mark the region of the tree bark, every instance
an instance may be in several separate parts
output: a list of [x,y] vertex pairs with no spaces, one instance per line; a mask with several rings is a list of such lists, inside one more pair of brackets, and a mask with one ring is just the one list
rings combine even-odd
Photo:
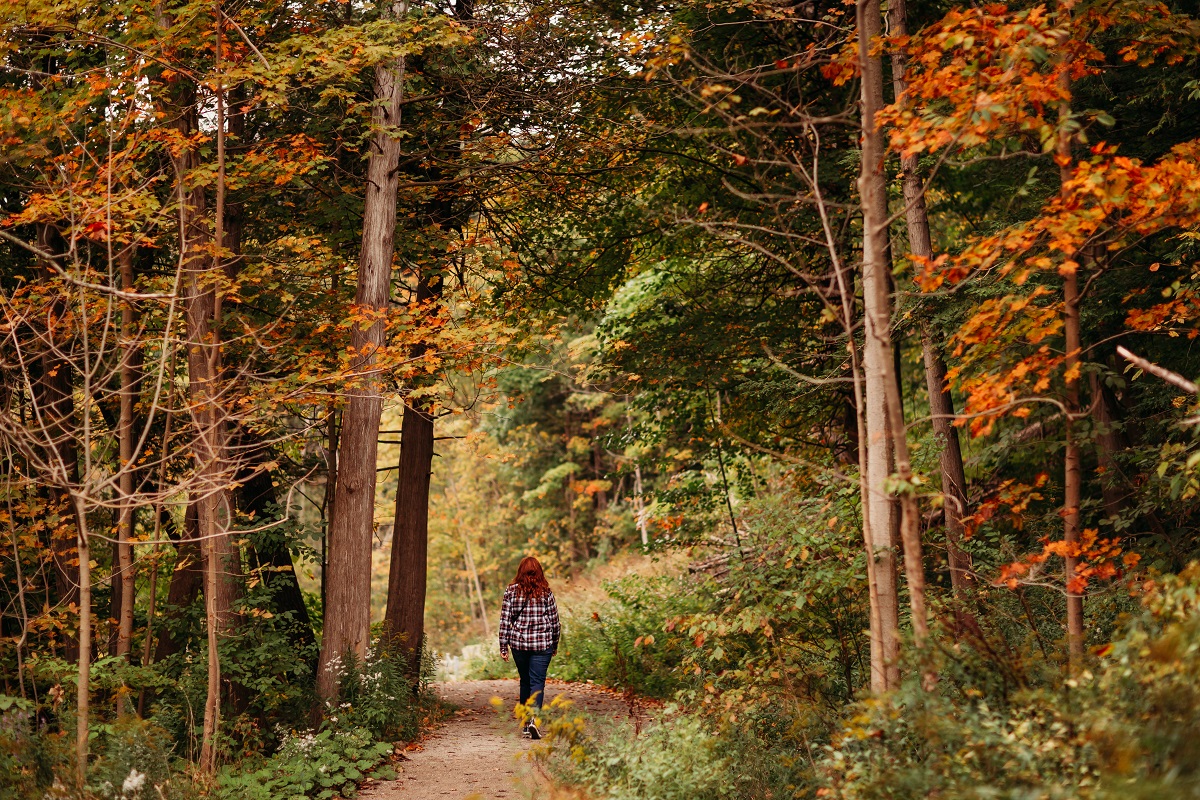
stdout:
[[[368,323],[355,326],[352,344],[360,384],[348,390],[349,400],[343,413],[338,457],[339,471],[329,533],[325,615],[317,684],[319,697],[328,701],[336,695],[338,680],[335,664],[348,652],[362,657],[369,646],[371,549],[375,498],[377,441],[382,408],[381,386],[374,370],[377,350],[384,345],[383,315],[389,299],[395,231],[400,143],[394,132],[400,122],[404,64],[402,60],[376,67],[371,142],[367,173],[363,228],[355,302],[356,312],[369,317]],[[392,4],[392,15],[399,16],[406,10],[404,4]]]
[[933,342],[931,332],[926,328],[922,333],[922,349],[934,432],[941,446],[939,454],[947,545],[947,554],[952,590],[957,599],[965,598],[970,588],[975,584],[970,557],[961,547],[965,532],[965,519],[967,515],[966,479],[958,430],[953,424],[955,412],[947,380],[947,368],[941,353]]
[[1120,430],[1121,419],[1117,403],[1108,387],[1104,385],[1099,375],[1094,373],[1089,376],[1092,399],[1091,412],[1095,428],[1095,441],[1103,503],[1106,515],[1111,518],[1118,517],[1128,506],[1127,500],[1130,487],[1117,461],[1117,454],[1125,451],[1129,445],[1127,439]]
[[[1077,269],[1081,254],[1076,254],[1074,267],[1063,267],[1063,318],[1066,355],[1064,361],[1065,376],[1064,411],[1065,439],[1064,462],[1064,506],[1063,511],[1064,537],[1068,550],[1065,560],[1064,578],[1066,589],[1066,623],[1069,669],[1073,672],[1079,668],[1083,654],[1084,635],[1083,624],[1083,597],[1073,588],[1078,564],[1077,554],[1073,552],[1081,539],[1080,506],[1082,495],[1082,464],[1076,422],[1081,417],[1079,383],[1081,363],[1081,345],[1080,302]],[[1064,186],[1073,174],[1072,135],[1065,124],[1071,113],[1069,100],[1059,106],[1059,129],[1056,148],[1061,180]],[[1069,72],[1064,66],[1059,78],[1059,87],[1069,94],[1071,87]],[[1070,15],[1069,7],[1063,6],[1062,13]]]
[[[419,679],[421,649],[424,636],[424,611],[427,583],[428,519],[429,492],[434,444],[434,426],[431,403],[409,399],[403,413],[394,527],[393,532],[385,626],[389,640],[405,654],[409,677]],[[419,275],[415,300],[419,307],[424,307],[441,297],[443,286],[441,278]],[[428,346],[421,344],[414,347],[413,358],[419,358],[428,352]]]
[[[119,450],[119,467],[118,488],[120,497],[117,544],[119,587],[119,611],[115,655],[130,658],[134,618],[135,580],[132,538],[134,513],[134,408],[136,397],[136,380],[135,355],[137,346],[134,340],[134,310],[132,301],[127,300],[122,305],[121,330],[120,409],[118,428]],[[122,289],[127,292],[133,292],[133,245],[124,246],[118,257]],[[124,712],[124,694],[118,694],[116,707],[118,716]]]
[[[946,379],[947,369],[941,354],[933,342],[929,328],[926,324],[922,330],[922,351],[934,432],[941,444],[940,461],[948,560],[952,589],[956,597],[961,600],[968,586],[972,583],[969,558],[960,545],[965,533],[964,519],[966,515],[965,473],[957,430],[953,425],[953,402]],[[918,171],[919,159],[915,156],[901,157],[901,172],[910,252],[915,256],[927,259],[933,256],[929,222],[922,181]],[[906,77],[906,54],[897,48],[892,55],[893,84],[897,102],[901,102],[908,85]],[[906,0],[890,0],[888,9],[890,34],[904,37],[907,33]]]
[[429,406],[415,401],[406,404],[403,416],[395,521],[393,532],[385,626],[389,640],[400,648],[405,657],[409,676],[415,679],[419,677],[422,642],[424,634],[424,611],[426,594],[429,490],[434,443],[434,423]]
[[889,690],[899,683],[899,621],[895,557],[890,534],[895,507],[894,500],[885,487],[889,479],[893,443],[889,434],[888,395],[896,393],[892,362],[888,286],[887,221],[888,215],[882,143],[874,118],[883,103],[882,65],[879,58],[869,54],[870,43],[880,34],[881,21],[879,0],[862,0],[857,6],[861,93],[862,156],[859,191],[863,220],[863,262],[862,277],[865,321],[864,364],[867,479],[863,498],[864,512],[870,519],[871,542],[868,556],[874,563],[878,624],[878,648],[873,647],[872,690],[877,692]]
[[[195,431],[193,446],[196,471],[192,502],[196,504],[198,532],[205,573],[204,586],[208,640],[208,695],[206,699],[200,767],[208,773],[215,769],[215,739],[220,708],[219,641],[231,626],[241,571],[239,550],[229,534],[230,508],[227,486],[230,477],[226,449],[226,421],[217,384],[221,371],[220,334],[217,324],[217,296],[215,284],[222,275],[220,256],[210,257],[207,248],[212,239],[206,224],[206,196],[202,187],[186,185],[198,164],[198,153],[187,149],[175,158],[180,198],[180,250],[183,275],[191,417]],[[186,103],[179,122],[186,136],[196,131],[197,115],[194,101]],[[222,230],[216,229],[223,242]]]
[[[1081,538],[1080,506],[1082,495],[1082,464],[1076,424],[1080,408],[1079,376],[1081,347],[1078,281],[1076,271],[1071,271],[1063,280],[1064,321],[1066,356],[1065,361],[1066,387],[1065,398],[1066,410],[1065,419],[1066,441],[1064,457],[1064,507],[1063,512],[1064,538],[1070,548],[1077,546]],[[1065,564],[1068,656],[1072,670],[1077,669],[1082,658],[1084,639],[1082,595],[1073,587],[1078,566],[1078,555],[1068,548]]]
[[334,503],[337,481],[337,455],[339,447],[340,413],[336,408],[332,408],[327,419],[326,481],[322,505],[322,533],[320,559],[321,568],[320,589],[322,615],[326,606],[326,581],[329,527],[334,514]]
[[71,498],[72,511],[75,518],[77,535],[76,548],[78,564],[79,619],[77,678],[76,729],[76,779],[78,788],[82,792],[86,782],[89,742],[90,669],[91,663],[91,586],[89,537],[86,522],[86,510],[83,497],[76,495]]

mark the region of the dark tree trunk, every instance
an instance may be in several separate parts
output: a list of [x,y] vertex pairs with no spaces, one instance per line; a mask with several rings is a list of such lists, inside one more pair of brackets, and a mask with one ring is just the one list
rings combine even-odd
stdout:
[[[960,546],[966,531],[964,521],[966,513],[965,473],[957,430],[953,425],[953,402],[947,382],[946,365],[926,325],[922,330],[922,351],[934,433],[940,441],[940,461],[947,553],[952,589],[960,605],[956,612],[957,628],[976,627],[973,617],[960,607],[963,596],[972,582],[969,558]],[[933,254],[923,183],[918,172],[918,157],[901,158],[901,171],[910,253],[921,258],[931,258]],[[892,56],[893,85],[897,100],[902,99],[907,88],[905,54],[896,50]],[[893,0],[889,5],[889,26],[893,35],[902,36],[907,30],[906,7],[904,0]]]
[[[434,423],[430,404],[411,399],[405,406],[402,424],[395,520],[393,532],[385,626],[389,640],[401,648],[406,658],[409,675],[415,679],[419,677],[421,648],[424,635],[424,614],[427,580],[428,514],[432,459],[434,452]],[[440,277],[419,276],[416,295],[417,306],[425,306],[441,297],[443,285]],[[414,357],[423,356],[428,349],[422,345],[414,349]]]
[[186,614],[186,610],[194,604],[200,595],[204,579],[200,549],[197,540],[199,534],[197,510],[195,504],[189,504],[186,510],[182,536],[175,542],[177,554],[160,625],[161,632],[154,653],[154,662],[157,663],[182,650],[186,642],[171,631]]
[[428,407],[413,402],[405,406],[402,424],[402,439],[396,500],[396,514],[393,535],[385,626],[390,640],[401,648],[405,656],[410,677],[418,677],[423,636],[427,565],[429,491],[434,443],[434,423]]

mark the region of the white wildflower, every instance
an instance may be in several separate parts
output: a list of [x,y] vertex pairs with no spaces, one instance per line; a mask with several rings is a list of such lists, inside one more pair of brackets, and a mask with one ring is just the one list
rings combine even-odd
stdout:
[[139,772],[134,768],[125,779],[122,785],[122,795],[129,795],[137,792],[144,786],[146,779],[146,775]]

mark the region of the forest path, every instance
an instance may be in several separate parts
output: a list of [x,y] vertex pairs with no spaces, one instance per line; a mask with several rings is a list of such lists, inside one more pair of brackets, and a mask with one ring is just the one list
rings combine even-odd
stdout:
[[[445,700],[458,708],[431,736],[421,742],[421,750],[407,751],[398,780],[374,783],[364,788],[360,796],[364,800],[520,800],[544,795],[545,777],[524,757],[532,742],[521,738],[518,724],[509,712],[498,714],[489,702],[494,697],[501,697],[507,710],[512,708],[518,698],[517,680],[484,680],[436,684],[432,687]],[[576,708],[590,715],[630,719],[645,712],[630,707],[621,697],[589,685],[549,681],[546,701],[561,694],[572,700]]]

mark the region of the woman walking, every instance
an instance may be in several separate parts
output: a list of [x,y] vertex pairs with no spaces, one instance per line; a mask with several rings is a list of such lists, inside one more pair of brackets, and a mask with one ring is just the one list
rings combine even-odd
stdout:
[[[507,662],[510,651],[520,677],[520,703],[524,704],[532,697],[537,708],[541,709],[549,664],[557,649],[561,633],[561,625],[554,596],[545,578],[542,566],[536,558],[526,557],[521,562],[513,581],[506,589],[503,599],[499,631],[499,644],[501,656]],[[533,739],[540,739],[540,731],[532,720],[524,730]]]

